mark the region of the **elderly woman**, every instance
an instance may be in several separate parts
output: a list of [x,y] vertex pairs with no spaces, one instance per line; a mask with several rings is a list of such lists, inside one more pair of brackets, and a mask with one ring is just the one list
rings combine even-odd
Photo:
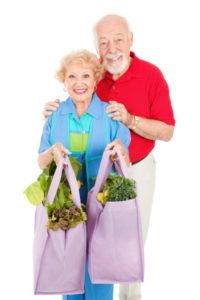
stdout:
[[[76,156],[82,165],[82,169],[79,178],[83,185],[80,190],[81,198],[82,203],[86,204],[87,194],[94,184],[94,179],[97,175],[102,155],[105,148],[110,149],[115,145],[117,145],[125,159],[126,163],[129,164],[128,150],[128,146],[130,142],[130,135],[129,131],[121,122],[115,121],[108,117],[105,111],[107,104],[99,99],[94,91],[103,74],[103,68],[95,55],[85,50],[70,53],[61,60],[61,66],[56,75],[57,79],[63,83],[69,94],[69,98],[65,101],[60,103],[58,110],[48,117],[48,122],[45,123],[40,144],[38,162],[41,169],[46,168],[51,161],[52,155],[57,164],[59,160],[64,154]],[[109,284],[92,284],[89,275],[86,263],[85,284],[85,294],[77,295],[63,296],[63,300],[113,300],[113,285]],[[118,159],[113,150],[111,157],[112,161]]]

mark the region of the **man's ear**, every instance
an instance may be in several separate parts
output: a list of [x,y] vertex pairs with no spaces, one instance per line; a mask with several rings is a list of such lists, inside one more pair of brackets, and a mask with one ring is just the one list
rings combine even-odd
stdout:
[[97,41],[96,40],[92,41],[94,42],[95,48],[98,55],[99,55],[99,51]]
[[133,44],[133,32],[130,32],[130,41],[132,47]]

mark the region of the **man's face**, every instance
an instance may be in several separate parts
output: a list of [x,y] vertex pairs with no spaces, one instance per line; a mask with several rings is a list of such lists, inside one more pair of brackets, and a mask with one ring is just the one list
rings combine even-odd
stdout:
[[96,29],[97,37],[98,48],[99,54],[103,62],[105,68],[112,74],[118,74],[124,71],[127,67],[129,63],[130,53],[130,49],[132,45],[132,33],[129,33],[127,26],[122,20],[118,19],[112,19],[108,20],[105,20],[98,24]]

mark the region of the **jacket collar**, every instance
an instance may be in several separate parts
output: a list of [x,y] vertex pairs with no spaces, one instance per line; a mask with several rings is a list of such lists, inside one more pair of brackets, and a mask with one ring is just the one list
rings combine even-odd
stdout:
[[[93,93],[93,96],[90,104],[86,112],[88,114],[94,117],[94,118],[99,119],[100,117],[101,105],[101,101],[96,94],[97,93]],[[74,118],[78,118],[76,110],[75,105],[71,97],[68,97],[64,103],[63,101],[63,104],[60,110],[60,113],[61,115],[72,114]]]

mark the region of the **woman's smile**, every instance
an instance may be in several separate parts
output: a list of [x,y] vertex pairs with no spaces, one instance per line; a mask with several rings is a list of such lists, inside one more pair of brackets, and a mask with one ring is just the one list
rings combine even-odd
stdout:
[[87,92],[87,89],[74,89],[74,91],[73,89],[74,93],[79,94],[83,94]]

